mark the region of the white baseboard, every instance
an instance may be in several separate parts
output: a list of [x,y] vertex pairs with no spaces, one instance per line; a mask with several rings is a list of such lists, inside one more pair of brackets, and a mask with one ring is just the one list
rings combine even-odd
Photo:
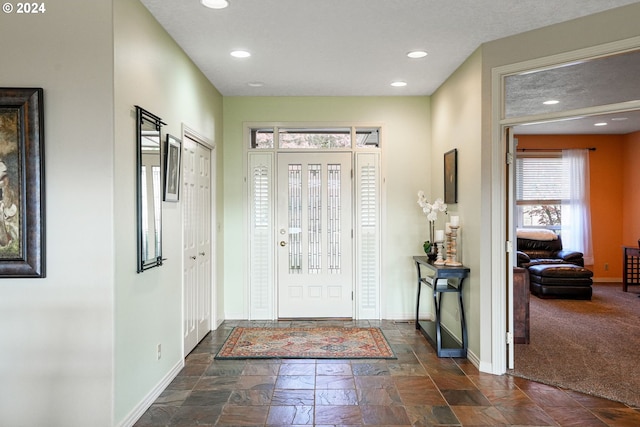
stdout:
[[482,371],[479,357],[474,353],[471,350],[467,349],[467,359],[477,368],[481,371]]
[[[490,362],[481,362],[474,353],[473,358],[479,361],[478,362],[477,366],[480,372],[498,375],[493,372],[493,364]],[[477,363],[473,362],[475,366],[475,364]]]
[[621,277],[617,277],[595,278],[595,277],[591,280],[595,283],[603,282],[616,283],[622,283],[622,281],[623,281]]
[[[384,316],[383,316],[382,320],[396,321],[401,322],[415,322],[415,312],[411,314],[401,313],[388,313]],[[420,321],[425,320],[434,320],[434,314],[430,313],[420,313]]]
[[237,321],[246,320],[249,318],[243,313],[225,313],[224,318],[226,320],[233,321]]
[[216,319],[215,321],[214,319],[214,324],[212,330],[217,330],[224,321],[226,319]]
[[183,368],[185,364],[183,359],[181,359],[160,381],[121,422],[116,425],[119,427],[129,427],[133,426],[160,395]]

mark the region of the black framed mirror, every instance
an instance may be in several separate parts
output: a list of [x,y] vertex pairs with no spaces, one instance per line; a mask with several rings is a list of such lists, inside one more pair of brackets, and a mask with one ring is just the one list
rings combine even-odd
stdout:
[[161,213],[162,193],[161,136],[161,131],[163,123],[160,118],[136,105],[137,133],[137,187],[136,192],[137,214],[137,251],[138,255],[137,272],[139,273],[151,268],[162,265],[162,217]]

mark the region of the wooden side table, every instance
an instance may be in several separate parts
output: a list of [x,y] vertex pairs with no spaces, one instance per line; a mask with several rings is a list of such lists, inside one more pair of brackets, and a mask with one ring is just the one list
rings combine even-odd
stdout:
[[626,293],[629,285],[640,285],[640,247],[635,247],[623,246],[623,291]]
[[[414,256],[417,272],[417,285],[416,326],[436,350],[438,357],[466,357],[468,340],[462,296],[462,292],[464,279],[468,276],[470,269],[463,266],[446,266],[436,265],[425,256]],[[443,293],[456,293],[458,297],[461,327],[462,342],[460,342],[446,330],[442,328],[440,313]],[[419,315],[420,297],[422,285],[426,285],[432,289],[436,317],[434,321],[419,321]],[[441,281],[438,279],[447,279]]]

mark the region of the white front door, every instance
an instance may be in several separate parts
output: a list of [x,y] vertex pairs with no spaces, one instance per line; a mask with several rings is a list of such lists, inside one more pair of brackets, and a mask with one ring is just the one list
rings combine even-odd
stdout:
[[353,314],[352,181],[351,153],[278,153],[278,201],[277,216],[278,312],[278,318],[317,318],[326,317],[352,318]]

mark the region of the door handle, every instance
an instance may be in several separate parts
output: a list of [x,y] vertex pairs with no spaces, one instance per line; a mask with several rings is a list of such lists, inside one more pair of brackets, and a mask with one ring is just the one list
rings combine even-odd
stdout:
[[205,254],[205,252],[200,252],[199,255],[204,256]]
[[196,256],[191,256],[191,259],[194,260],[196,259]]
[[283,241],[281,241],[280,244],[281,248],[282,247],[286,246],[287,242]]

